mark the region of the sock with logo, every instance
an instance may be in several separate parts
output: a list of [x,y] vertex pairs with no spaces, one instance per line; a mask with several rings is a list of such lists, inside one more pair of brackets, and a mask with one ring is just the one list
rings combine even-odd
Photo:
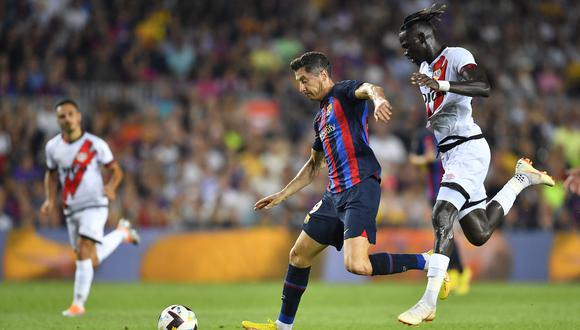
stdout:
[[308,282],[310,270],[310,267],[306,268],[300,268],[289,265],[284,284],[282,298],[282,305],[278,320],[276,323],[283,323],[277,327],[280,329],[283,327],[286,329],[291,329],[298,307],[302,295],[306,289]]
[[372,266],[372,275],[385,275],[399,273],[412,269],[423,270],[427,261],[426,254],[400,254],[378,253],[376,254],[368,255]]

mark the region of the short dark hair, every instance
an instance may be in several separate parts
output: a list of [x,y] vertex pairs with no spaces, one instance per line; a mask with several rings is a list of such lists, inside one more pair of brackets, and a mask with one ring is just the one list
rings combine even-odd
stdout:
[[405,19],[403,23],[400,28],[400,31],[403,31],[416,24],[421,23],[429,25],[430,27],[434,29],[434,25],[430,22],[434,19],[439,20],[441,16],[445,13],[444,9],[447,8],[445,4],[441,5],[434,3],[430,8],[426,8],[422,10],[409,15]]
[[296,71],[303,67],[304,67],[306,72],[312,72],[317,71],[317,73],[323,69],[327,71],[330,77],[331,71],[331,66],[330,62],[325,54],[320,52],[311,51],[303,54],[299,57],[292,60],[290,66],[293,71]]
[[72,105],[77,109],[75,110],[79,111],[79,107],[77,103],[73,100],[69,98],[65,98],[57,102],[54,107],[55,111],[59,106],[62,106],[68,104]]

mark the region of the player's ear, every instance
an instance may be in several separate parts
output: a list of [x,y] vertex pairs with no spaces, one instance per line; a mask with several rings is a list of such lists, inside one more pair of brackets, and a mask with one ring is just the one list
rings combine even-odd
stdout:
[[426,43],[426,39],[427,39],[425,34],[423,32],[419,32],[417,35],[417,37],[419,41],[421,44],[425,44]]
[[326,79],[327,81],[330,77],[327,70],[323,69],[320,72],[321,78],[326,81]]

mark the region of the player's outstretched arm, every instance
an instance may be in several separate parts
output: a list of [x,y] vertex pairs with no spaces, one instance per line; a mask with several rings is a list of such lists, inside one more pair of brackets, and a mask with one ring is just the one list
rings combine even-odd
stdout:
[[412,73],[411,80],[412,84],[422,86],[428,87],[436,91],[449,92],[467,96],[473,96],[488,97],[490,93],[490,85],[484,71],[476,65],[470,65],[462,70],[461,74],[464,81],[437,81],[424,74],[418,73]]
[[124,175],[123,171],[121,167],[117,162],[113,162],[107,167],[112,173],[111,177],[107,183],[104,187],[104,193],[106,197],[110,200],[115,200],[116,196],[116,191],[122,180]]
[[292,195],[310,184],[318,174],[324,165],[324,153],[316,150],[312,149],[310,158],[298,173],[293,180],[291,180],[285,188],[279,192],[261,199],[254,204],[254,210],[269,209],[279,204]]
[[385,97],[383,88],[379,86],[369,83],[364,83],[359,86],[355,92],[355,97],[359,99],[369,99],[373,101],[375,107],[374,116],[376,121],[382,121],[386,123],[390,120],[392,113],[392,107],[388,100]]
[[44,186],[46,199],[42,205],[40,210],[42,214],[46,215],[51,213],[56,203],[56,196],[58,180],[58,174],[57,170],[46,170],[44,180]]

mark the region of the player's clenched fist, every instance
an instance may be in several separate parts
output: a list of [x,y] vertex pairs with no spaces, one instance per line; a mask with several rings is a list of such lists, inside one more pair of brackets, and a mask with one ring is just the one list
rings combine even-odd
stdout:
[[115,188],[112,187],[108,185],[104,186],[104,194],[108,199],[112,201],[116,199],[116,193]]
[[47,215],[52,212],[52,211],[54,208],[54,203],[50,202],[51,201],[46,200],[42,205],[40,210],[42,214]]
[[415,85],[424,86],[428,87],[436,91],[439,91],[439,83],[435,80],[428,76],[424,74],[418,73],[417,72],[412,74],[411,79],[411,83]]

